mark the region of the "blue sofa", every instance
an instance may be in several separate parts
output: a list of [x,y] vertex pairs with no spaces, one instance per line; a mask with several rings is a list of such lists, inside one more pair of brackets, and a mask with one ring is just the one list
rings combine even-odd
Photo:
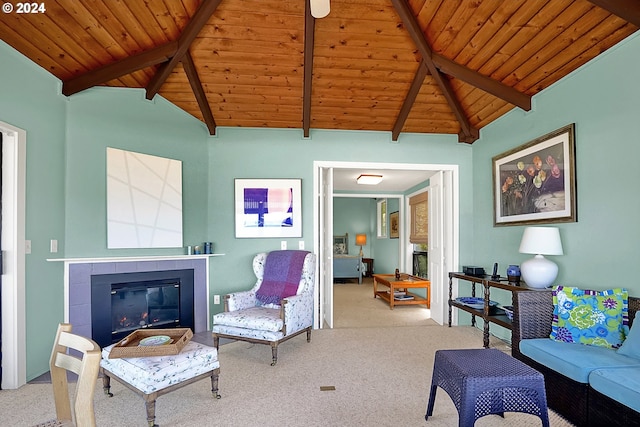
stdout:
[[[640,359],[637,355],[631,355],[609,348],[555,341],[549,338],[552,329],[553,305],[553,297],[551,289],[541,291],[521,291],[513,293],[513,312],[512,355],[544,374],[548,406],[578,426],[624,425],[629,426],[640,426]],[[629,317],[631,324],[640,305],[640,299],[629,297]],[[640,338],[640,328],[632,333]]]

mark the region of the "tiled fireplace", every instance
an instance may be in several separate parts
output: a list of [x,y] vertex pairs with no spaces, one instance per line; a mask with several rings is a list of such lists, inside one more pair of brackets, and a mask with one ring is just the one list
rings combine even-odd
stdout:
[[[209,288],[208,284],[209,270],[209,261],[207,256],[179,256],[175,257],[149,257],[77,259],[64,259],[65,265],[65,320],[73,325],[74,332],[87,337],[92,337],[92,278],[129,273],[136,273],[129,276],[135,278],[144,277],[140,273],[161,272],[169,272],[169,276],[176,276],[170,272],[178,271],[193,272],[193,291],[192,295],[193,311],[193,332],[200,332],[208,330],[209,308]],[[150,276],[158,276],[158,273],[154,273]]]

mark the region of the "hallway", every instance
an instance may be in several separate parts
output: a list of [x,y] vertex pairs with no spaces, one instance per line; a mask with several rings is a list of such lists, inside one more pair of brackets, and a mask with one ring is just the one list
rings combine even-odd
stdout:
[[361,286],[354,281],[346,283],[334,283],[333,287],[334,295],[334,328],[356,328],[402,326],[428,326],[437,324],[430,317],[430,310],[423,305],[396,306],[392,311],[388,304],[379,298],[373,298],[373,278],[365,277]]

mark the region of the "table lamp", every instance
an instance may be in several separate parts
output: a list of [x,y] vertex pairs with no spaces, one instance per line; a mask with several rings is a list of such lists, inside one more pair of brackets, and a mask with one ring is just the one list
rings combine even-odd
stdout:
[[524,231],[519,249],[519,253],[531,254],[535,254],[534,257],[522,263],[520,267],[522,278],[528,287],[537,288],[545,288],[551,286],[556,278],[558,273],[558,266],[552,261],[544,257],[544,255],[563,255],[563,250],[558,227],[527,227]]
[[360,257],[363,257],[363,253],[362,246],[366,245],[367,238],[366,234],[356,234],[356,245],[360,246]]

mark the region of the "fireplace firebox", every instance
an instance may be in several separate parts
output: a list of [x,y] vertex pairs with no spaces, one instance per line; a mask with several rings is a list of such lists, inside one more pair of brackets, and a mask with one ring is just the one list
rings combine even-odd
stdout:
[[91,314],[92,338],[102,347],[118,341],[130,334],[134,330],[142,328],[194,328],[193,269],[96,275],[91,275]]

